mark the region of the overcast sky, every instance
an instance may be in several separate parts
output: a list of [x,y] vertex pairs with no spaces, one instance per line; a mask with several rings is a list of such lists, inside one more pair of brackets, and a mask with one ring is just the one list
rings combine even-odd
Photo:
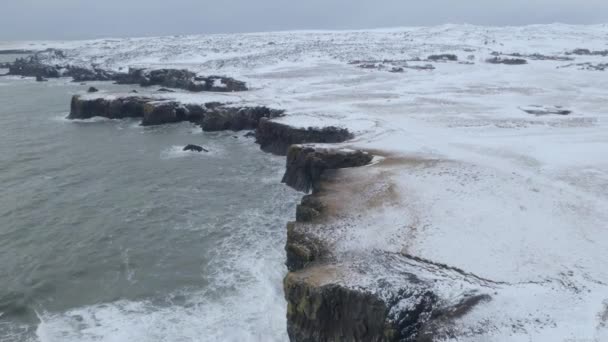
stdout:
[[148,36],[199,33],[248,32],[303,29],[347,29],[463,23],[490,25],[514,25],[561,22],[579,24],[608,23],[608,0],[372,0],[368,1],[356,0],[176,0],[2,0],[0,6],[0,40],[45,39],[76,39],[101,37]]

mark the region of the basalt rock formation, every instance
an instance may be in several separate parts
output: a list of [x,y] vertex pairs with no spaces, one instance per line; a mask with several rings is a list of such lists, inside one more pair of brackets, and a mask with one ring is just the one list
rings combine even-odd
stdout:
[[[330,183],[343,183],[336,178],[344,171],[370,164],[373,156],[361,151],[304,145],[293,145],[288,148],[285,174],[283,182],[298,190],[313,193],[304,196],[296,212],[296,221],[288,224],[286,250],[289,273],[283,281],[287,306],[288,335],[292,341],[429,341],[436,336],[450,335],[450,323],[478,303],[490,297],[476,292],[467,292],[460,299],[444,298],[436,288],[437,281],[435,276],[424,277],[425,270],[438,265],[428,264],[421,266],[426,261],[399,254],[381,252],[337,259],[332,241],[319,235],[318,231],[329,231],[332,235],[335,227],[325,225],[335,214],[335,204],[329,203]],[[82,95],[73,97],[70,118],[86,118],[101,116],[112,118],[139,117],[144,125],[160,124],[187,120],[200,124],[204,130],[225,130],[258,129],[256,136],[263,149],[279,154],[284,153],[285,146],[298,142],[332,142],[343,141],[353,136],[346,130],[337,128],[319,129],[304,129],[273,122],[271,118],[282,115],[282,111],[261,107],[237,107],[215,102],[203,104],[182,104],[174,100],[140,96],[104,97]],[[206,151],[201,146],[187,145],[184,151]],[[447,269],[454,275],[447,281],[459,281],[460,273]],[[352,197],[344,194],[336,194],[341,199]]]
[[[261,106],[236,106],[213,102],[202,104],[185,104],[166,98],[155,98],[135,95],[114,97],[98,97],[86,95],[75,95],[72,99],[69,119],[87,119],[97,116],[115,119],[130,117],[142,118],[142,125],[157,125],[185,121],[189,121],[200,125],[204,131],[243,130],[256,130],[255,137],[263,150],[269,152],[280,155],[286,155],[289,147],[294,144],[311,143],[336,143],[352,139],[352,135],[347,129],[334,127],[316,128],[298,128],[276,122],[272,120],[283,115],[284,111]],[[339,161],[331,159],[323,162],[330,167]],[[321,164],[316,163],[313,167],[320,168]]]
[[204,131],[214,131],[231,130],[235,131],[244,130],[251,130],[257,128],[262,120],[276,118],[283,115],[283,111],[272,109],[265,107],[242,107],[220,106],[211,106],[214,108],[206,113],[201,122],[201,125]]
[[[371,161],[371,156],[363,152],[322,148],[291,146],[288,158],[288,169],[285,174],[309,174],[304,179],[315,178],[312,194],[304,196],[296,211],[296,221],[288,224],[288,234],[286,246],[288,268],[290,272],[284,279],[284,290],[287,303],[288,333],[291,341],[305,342],[322,341],[429,341],[454,334],[454,320],[464,315],[481,302],[490,300],[489,296],[470,284],[480,280],[470,278],[462,271],[403,254],[378,251],[370,251],[339,257],[335,245],[343,238],[340,232],[350,229],[348,212],[343,212],[336,206],[337,202],[349,201],[356,189],[344,190],[352,180],[347,175],[358,170],[350,167],[365,165]],[[455,284],[465,289],[461,295],[453,297],[446,296],[441,289]],[[317,169],[310,166],[315,164],[314,159],[326,160],[328,168]],[[301,190],[300,181],[287,183]],[[361,170],[354,177],[371,172]],[[446,278],[437,277],[438,268]],[[299,168],[303,170],[294,173],[293,168]]]
[[321,128],[307,127],[309,128],[298,128],[263,118],[260,121],[256,134],[256,140],[264,151],[276,154],[283,155],[287,154],[287,151],[290,146],[295,144],[316,143],[337,143],[352,139],[352,135],[347,129],[330,126]]
[[317,148],[313,146],[299,145],[294,145],[288,148],[286,170],[282,182],[299,191],[307,192],[317,189],[316,185],[324,171],[330,169],[335,169],[361,166],[369,164],[372,160],[373,156],[367,153],[360,151],[347,150],[324,148]]
[[142,125],[146,126],[188,121],[198,124],[206,131],[234,130],[235,131],[256,129],[262,118],[274,118],[282,115],[283,111],[271,109],[263,106],[243,107],[230,106],[213,102],[202,104],[183,104],[170,99],[154,98],[142,96],[98,97],[75,95],[72,99],[69,119],[87,119],[97,116],[113,119],[128,118],[142,118]]
[[94,117],[103,117],[113,119],[119,119],[131,117],[144,117],[144,105],[149,102],[155,99],[135,96],[130,96],[118,98],[106,98],[102,97],[96,98],[86,98],[76,95],[72,97],[70,113],[68,119],[88,119]]

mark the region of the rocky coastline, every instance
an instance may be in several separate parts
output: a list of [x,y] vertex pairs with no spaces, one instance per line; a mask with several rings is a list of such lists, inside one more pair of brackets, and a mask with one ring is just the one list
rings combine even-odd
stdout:
[[[199,125],[204,131],[239,130],[255,130],[256,141],[264,151],[286,156],[286,168],[282,182],[296,190],[305,193],[296,211],[296,220],[287,224],[286,262],[289,272],[284,281],[284,290],[287,303],[288,333],[291,341],[335,341],[346,340],[369,341],[432,341],[434,336],[450,332],[441,332],[458,313],[463,314],[471,307],[490,297],[473,290],[455,300],[443,298],[440,292],[434,290],[434,285],[420,276],[425,267],[413,266],[405,272],[399,273],[389,268],[422,262],[399,254],[388,254],[342,257],[338,258],[333,245],[342,228],[339,223],[349,215],[334,203],[350,198],[358,198],[343,185],[356,183],[365,177],[353,176],[354,170],[370,169],[374,156],[367,152],[331,146],[326,144],[346,142],[354,136],[346,129],[336,127],[308,128],[295,127],[279,122],[285,111],[259,106],[237,106],[226,103],[211,102],[200,104],[183,103],[167,97],[131,95],[115,96],[88,94],[72,96],[69,119],[86,119],[97,116],[115,119],[128,118],[141,118],[141,125],[157,125],[188,121]],[[385,274],[391,274],[396,278],[365,281],[370,277],[369,270],[385,268]],[[376,182],[372,171],[371,182]]]
[[127,72],[107,70],[94,65],[83,66],[67,64],[62,62],[66,57],[66,53],[61,50],[50,49],[19,58],[12,63],[7,63],[3,66],[9,69],[7,75],[42,78],[42,79],[66,77],[71,77],[74,82],[103,81],[113,81],[118,84],[132,84],[144,87],[151,86],[159,86],[186,90],[194,92],[210,91],[215,92],[232,92],[248,90],[246,83],[230,77],[220,76],[201,76],[186,69],[161,69],[129,68]]

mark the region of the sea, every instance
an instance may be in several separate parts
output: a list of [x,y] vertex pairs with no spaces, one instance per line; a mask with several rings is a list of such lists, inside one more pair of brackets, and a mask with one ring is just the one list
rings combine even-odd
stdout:
[[[190,122],[142,128],[137,120],[111,120],[98,118],[71,121],[67,119],[71,95],[83,93],[92,85],[104,92],[141,90],[134,86],[116,85],[106,82],[73,83],[69,78],[37,82],[32,78],[5,76],[0,78],[0,342],[65,342],[109,341],[113,342],[260,341],[286,341],[286,303],[283,296],[282,279],[286,273],[285,256],[286,222],[292,219],[300,195],[280,183],[285,159],[262,152],[244,132],[206,133]],[[209,149],[208,153],[182,152],[186,144],[197,144]],[[1,55],[0,61],[9,61],[19,56]]]

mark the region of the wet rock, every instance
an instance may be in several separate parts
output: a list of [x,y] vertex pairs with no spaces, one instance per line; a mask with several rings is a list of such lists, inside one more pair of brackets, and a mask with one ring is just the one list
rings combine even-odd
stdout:
[[346,129],[337,127],[332,127],[316,128],[312,127],[306,128],[299,128],[287,125],[264,118],[260,120],[258,128],[256,132],[256,140],[260,145],[262,150],[280,155],[285,155],[289,147],[294,144],[315,143],[337,143],[352,139],[353,135]]
[[183,151],[187,151],[202,152],[209,152],[208,150],[200,146],[192,144],[189,144],[183,148]]
[[37,76],[36,77],[36,81],[39,82],[45,82],[49,80],[39,75]]
[[231,130],[235,131],[256,129],[261,118],[273,118],[282,115],[283,111],[271,109],[266,107],[234,107],[215,102],[203,104],[185,104],[173,101],[169,98],[152,98],[141,96],[103,97],[81,96],[77,95],[72,98],[70,119],[86,119],[97,116],[115,119],[130,117],[141,117],[143,126],[189,121],[198,124],[206,131],[212,131]]
[[316,148],[311,146],[301,145],[293,145],[288,149],[286,170],[282,182],[299,191],[308,192],[316,188],[316,183],[320,178],[324,171],[330,169],[336,169],[363,166],[368,164],[372,161],[373,156],[367,153],[361,151],[323,148]]
[[176,91],[169,89],[165,88],[161,88],[156,91],[161,92],[167,92],[171,93]]
[[214,106],[210,104],[207,104],[208,110],[201,122],[201,125],[204,131],[216,131],[231,130],[235,131],[244,130],[251,130],[257,128],[262,118],[274,118],[283,114],[283,111],[276,110],[261,106],[259,107],[246,107]]
[[144,109],[142,121],[143,126],[157,125],[180,122],[188,120],[188,113],[187,109],[176,102],[170,101],[152,101],[144,104]]
[[108,99],[103,97],[97,98],[88,98],[78,95],[72,97],[70,113],[68,119],[87,119],[98,116],[113,119],[118,119],[132,117],[143,117],[145,104],[154,100],[149,98],[134,96],[112,99]]
[[458,57],[456,55],[452,54],[439,54],[435,55],[432,55],[427,58],[428,60],[433,61],[457,61],[458,59]]
[[296,221],[287,223],[287,242],[285,246],[286,256],[286,260],[285,264],[289,271],[298,271],[313,263],[323,259],[327,256],[331,255],[330,248],[320,239],[301,230]]
[[94,93],[100,91],[97,88],[93,87],[88,87],[90,88],[86,91],[89,93]]
[[527,60],[519,58],[512,58],[492,57],[494,58],[487,59],[486,62],[492,64],[496,64],[515,65],[523,65],[528,63]]
[[390,72],[395,73],[400,73],[404,72],[404,68],[402,67],[395,67],[391,68]]

